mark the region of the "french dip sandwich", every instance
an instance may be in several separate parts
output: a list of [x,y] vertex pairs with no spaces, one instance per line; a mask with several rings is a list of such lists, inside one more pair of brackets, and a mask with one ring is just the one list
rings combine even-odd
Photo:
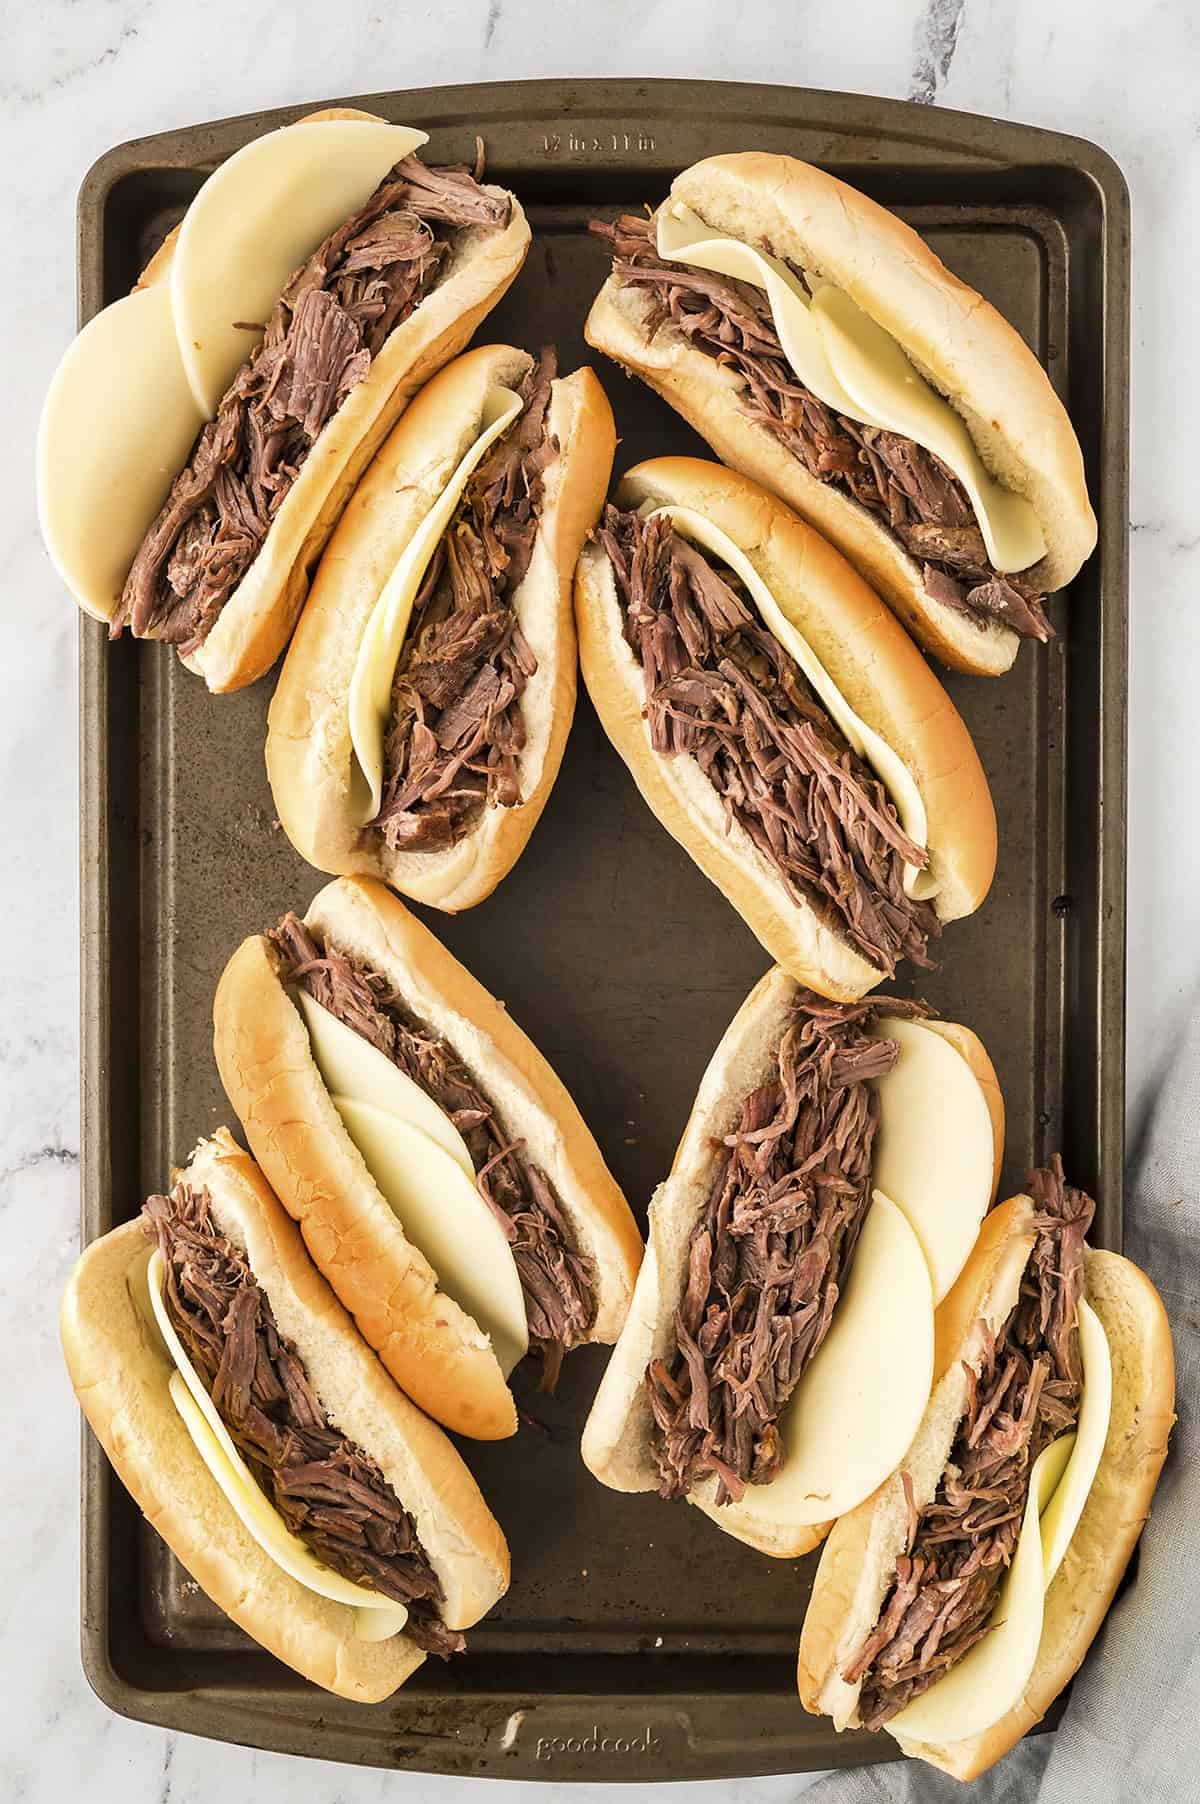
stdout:
[[1008,322],[949,271],[913,230],[884,208],[820,169],[786,156],[752,152],[711,157],[682,172],[656,213],[592,223],[613,254],[612,272],[587,318],[586,339],[655,389],[703,435],[722,460],[776,492],[848,557],[930,652],[955,669],[997,675],[1011,666],[1022,638],[1051,638],[1044,597],[1072,580],[1095,546],[1096,532],[1079,445],[1068,416],[1035,356]]
[[583,675],[599,717],[654,813],[730,900],[775,960],[808,986],[833,999],[858,999],[894,972],[902,958],[925,967],[942,923],[971,913],[987,894],[996,864],[996,819],[987,780],[967,728],[907,634],[857,573],[821,536],[748,478],[701,460],[673,457],[641,463],[627,474],[577,569],[576,614]]
[[64,582],[84,611],[109,623],[110,634],[166,640],[214,691],[240,688],[264,674],[284,647],[303,602],[310,571],[361,473],[416,390],[463,346],[515,277],[531,243],[528,224],[512,193],[482,181],[482,150],[474,168],[426,166],[416,153],[428,135],[351,109],[329,109],[253,140],[215,169],[130,293],[95,316],[64,354],[42,412],[37,454],[39,510],[45,542]]
[[817,1546],[834,1518],[868,1496],[903,1457],[927,1405],[934,1370],[934,1308],[957,1278],[996,1191],[1003,1148],[1003,1103],[987,1053],[968,1028],[932,1020],[922,1005],[891,998],[841,1005],[823,1001],[777,968],[767,973],[742,1005],[710,1061],[669,1175],[651,1200],[649,1238],[630,1313],[596,1396],[581,1442],[585,1464],[611,1488],[687,1498],[727,1532],[773,1556],[793,1558]]
[[611,408],[590,368],[558,379],[553,349],[536,356],[500,344],[472,350],[441,371],[412,404],[362,480],[325,553],[281,672],[269,716],[266,761],[279,818],[294,845],[310,863],[333,874],[371,873],[420,901],[454,911],[481,901],[517,859],[539,817],[559,768],[574,710],[576,653],[570,584],[579,553],[603,506],[616,441]]
[[200,1145],[167,1194],[149,1198],[139,1219],[117,1227],[86,1249],[69,1280],[61,1308],[61,1340],[80,1405],[119,1476],[148,1520],[212,1601],[268,1651],[318,1685],[352,1700],[375,1703],[393,1693],[431,1652],[448,1657],[509,1586],[509,1554],[503,1535],[452,1443],[394,1385],[306,1255],[299,1233],[248,1156],[223,1129]]
[[541,1388],[553,1388],[565,1352],[584,1341],[615,1341],[627,1313],[642,1250],[635,1220],[574,1103],[548,1064],[503,1008],[381,883],[352,877],[330,883],[301,919],[289,914],[267,933],[247,938],[225,967],[214,1003],[215,1055],[225,1089],[268,1180],[301,1229],[314,1261],[395,1379],[436,1420],[462,1434],[492,1440],[516,1432],[517,1413],[507,1376],[530,1350],[541,1358]]
[[1131,1261],[1084,1245],[1095,1205],[1067,1183],[1057,1158],[1049,1169],[1029,1173],[1028,1190],[992,1211],[956,1284],[938,1311],[936,1382],[917,1435],[896,1470],[871,1497],[839,1520],[825,1544],[799,1644],[798,1683],[805,1708],[832,1716],[836,1726],[886,1727],[906,1751],[965,1781],[987,1770],[1037,1723],[1078,1668],[1103,1620],[1148,1515],[1174,1419],[1174,1361],[1168,1321],[1155,1288]]

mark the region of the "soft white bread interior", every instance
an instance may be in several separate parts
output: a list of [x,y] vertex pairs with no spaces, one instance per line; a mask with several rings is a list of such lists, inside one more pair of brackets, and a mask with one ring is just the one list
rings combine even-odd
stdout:
[[[670,194],[693,209],[716,231],[771,250],[806,271],[835,284],[899,341],[916,367],[962,416],[985,463],[1000,483],[1031,501],[1043,529],[1048,552],[1027,574],[1047,593],[1070,581],[1096,545],[1096,522],[1088,499],[1082,454],[1068,415],[1040,364],[1014,328],[973,290],[955,278],[912,229],[856,189],[797,159],[758,151],[711,157],[682,172]],[[850,558],[927,648],[953,668],[997,675],[1011,666],[1020,642],[1013,632],[996,624],[981,626],[926,594],[920,567],[885,528],[852,498],[813,477],[768,429],[743,414],[741,379],[689,343],[668,321],[651,336],[647,328],[652,299],[644,289],[609,278],[591,309],[585,330],[587,341],[648,382],[707,439],[722,460],[778,493]]]
[[[636,465],[619,485],[619,506],[684,505],[704,514],[742,549],[855,711],[890,744],[911,771],[927,810],[930,868],[940,881],[934,907],[945,922],[975,911],[989,890],[996,864],[996,818],[987,780],[969,732],[946,692],[887,608],[832,546],[771,495],[744,477],[703,460],[671,456]],[[886,976],[849,944],[830,918],[790,896],[779,875],[737,821],[729,822],[719,796],[690,753],[664,758],[653,750],[645,714],[643,671],[625,637],[611,563],[597,542],[581,556],[576,584],[576,616],[583,673],[593,705],[652,810],[740,913],[775,960],[819,992],[840,1001],[862,997]]]
[[[1174,1368],[1169,1327],[1157,1292],[1135,1265],[1115,1254],[1087,1249],[1085,1293],[1105,1329],[1113,1362],[1112,1411],[1101,1464],[1078,1526],[1046,1599],[1046,1617],[1037,1662],[1021,1702],[985,1732],[943,1748],[897,1736],[902,1748],[965,1781],[987,1769],[1038,1721],[1078,1668],[1108,1608],[1147,1515],[1173,1422]],[[840,1676],[876,1623],[907,1540],[907,1508],[898,1472],[869,1499],[837,1522],[825,1545],[800,1639],[797,1686],[805,1709],[831,1715],[838,1729],[856,1722],[860,1683],[849,1684]],[[936,1384],[928,1411],[905,1462],[918,1510],[932,1500],[968,1402],[964,1364],[978,1372],[983,1352],[982,1320],[993,1334],[1016,1302],[1020,1279],[1035,1237],[1033,1202],[1022,1195],[989,1214],[969,1264],[937,1313]]]
[[[653,1422],[643,1378],[651,1360],[670,1357],[675,1345],[675,1315],[686,1286],[690,1238],[709,1201],[720,1145],[737,1124],[746,1093],[775,1076],[781,1039],[792,1018],[798,984],[778,966],[767,972],[739,1008],[707,1067],[667,1179],[658,1188],[650,1208],[648,1243],[628,1319],[599,1387],[583,1433],[581,1452],[591,1472],[606,1485],[623,1492],[656,1489],[660,1478],[652,1447]],[[740,1513],[736,1524],[715,1501],[716,1481],[710,1478],[694,1489],[688,1498],[721,1528],[774,1557],[797,1557],[818,1545],[828,1531],[828,1523],[781,1528],[778,1522]],[[966,1029],[957,1030],[956,1043],[984,1088],[995,1085],[995,1074],[980,1041]],[[880,1021],[886,1025],[886,999],[880,1005]]]
[[495,384],[517,388],[533,362],[526,352],[498,344],[471,350],[444,369],[423,389],[364,475],[324,555],[282,669],[269,714],[266,761],[279,818],[293,843],[309,862],[331,874],[373,874],[417,900],[454,912],[481,901],[514,864],[542,812],[561,762],[575,703],[576,655],[570,584],[580,550],[602,507],[616,442],[611,409],[595,374],[586,367],[555,381],[546,425],[560,452],[545,474],[543,506],[530,567],[513,599],[514,612],[538,664],[520,699],[527,740],[518,759],[521,801],[514,807],[486,806],[466,836],[444,850],[397,852],[355,819],[352,784],[355,763],[349,721],[350,683],[366,623],[394,565],[481,429],[484,398]]
[[[473,227],[458,230],[434,286],[411,315],[392,331],[363,381],[353,389],[322,430],[274,519],[266,540],[241,583],[228,598],[204,644],[183,661],[218,692],[242,688],[270,669],[288,640],[304,601],[312,569],[365,468],[413,396],[436,371],[459,353],[520,271],[532,237],[520,203],[510,194],[511,218],[504,229]],[[138,288],[169,279],[174,232],[143,271]],[[378,117],[355,109],[329,109],[309,115],[302,123],[326,119]],[[488,184],[484,190],[495,197],[508,192]]]
[[[245,940],[222,974],[214,1006],[214,1048],[223,1083],[256,1155],[288,1211],[297,1218],[313,1258],[397,1381],[439,1421],[477,1438],[498,1438],[516,1430],[515,1406],[487,1336],[437,1285],[433,1273],[374,1184],[316,1069],[302,1017],[279,979],[277,961],[263,936]],[[642,1250],[637,1225],[576,1106],[548,1064],[499,1003],[381,883],[352,877],[328,884],[313,901],[305,921],[336,947],[386,976],[417,1019],[449,1042],[494,1106],[506,1131],[547,1175],[591,1276],[597,1308],[590,1339],[614,1341],[628,1310]]]
[[[70,1376],[85,1414],[121,1479],[152,1525],[211,1599],[266,1649],[312,1681],[354,1701],[373,1702],[389,1696],[424,1658],[405,1635],[374,1644],[356,1638],[353,1609],[311,1593],[269,1559],[238,1519],[196,1450],[166,1388],[173,1367],[143,1298],[151,1240],[137,1221],[116,1228],[84,1252],[68,1283],[61,1310],[61,1334]],[[444,1619],[453,1628],[468,1627],[482,1616],[508,1588],[509,1558],[503,1535],[452,1443],[394,1387],[306,1256],[297,1233],[251,1160],[222,1129],[198,1148],[184,1176],[209,1192],[215,1223],[246,1252],[256,1280],[268,1296],[281,1331],[295,1346],[332,1421],[375,1459],[413,1521],[446,1593]]]

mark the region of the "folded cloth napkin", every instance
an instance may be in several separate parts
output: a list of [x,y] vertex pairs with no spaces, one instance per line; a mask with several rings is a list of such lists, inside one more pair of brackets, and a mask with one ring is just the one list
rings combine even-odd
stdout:
[[1200,1560],[1200,1423],[1196,1409],[1200,1393],[1200,998],[1180,1053],[1157,1101],[1127,1184],[1124,1251],[1151,1276],[1168,1310],[1175,1346],[1178,1423],[1139,1552],[1136,1581],[1111,1609],[1078,1678],[1057,1733],[1028,1738],[980,1779],[965,1786],[919,1761],[908,1760],[831,1775],[804,1792],[805,1804],[945,1804],[953,1800],[1000,1804],[1190,1804],[1200,1799]]

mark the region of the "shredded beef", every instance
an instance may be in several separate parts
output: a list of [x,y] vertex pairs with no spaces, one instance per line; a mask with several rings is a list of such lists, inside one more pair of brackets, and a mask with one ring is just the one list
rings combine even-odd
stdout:
[[1074,1318],[1083,1286],[1083,1247],[1095,1206],[1086,1194],[1065,1184],[1061,1160],[1056,1156],[1050,1168],[1029,1173],[1026,1187],[1038,1206],[1036,1243],[1026,1267],[1018,1303],[988,1350],[978,1376],[968,1370],[969,1403],[935,1496],[910,1526],[909,1542],[877,1625],[842,1676],[849,1682],[864,1679],[859,1708],[865,1726],[876,1729],[953,1666],[986,1634],[998,1591],[1019,1539],[1032,1467],[1047,1445],[1077,1424],[1083,1377]]
[[485,192],[472,172],[461,167],[426,168],[414,154],[397,163],[363,208],[336,230],[289,279],[257,349],[238,373],[211,421],[202,428],[190,457],[134,559],[110,631],[116,638],[128,627],[136,637],[152,636],[177,644],[185,656],[202,646],[226,601],[251,567],[273,521],[326,422],[367,373],[391,331],[412,313],[438,278],[459,230],[472,226],[499,227],[508,223],[510,202]]
[[391,847],[410,851],[448,847],[466,832],[484,805],[515,806],[521,799],[518,761],[526,739],[520,697],[538,663],[518,624],[512,603],[529,567],[543,501],[545,473],[559,449],[547,426],[556,362],[553,349],[544,349],[520,386],[523,410],[482,461],[436,550],[419,595],[393,684],[391,722],[386,738],[382,808],[373,823]]
[[571,1244],[570,1233],[550,1182],[507,1135],[476,1080],[451,1047],[412,1016],[405,1001],[384,976],[342,952],[289,913],[268,936],[281,956],[283,981],[300,985],[319,1003],[393,1061],[443,1109],[462,1135],[475,1167],[477,1185],[509,1239],[524,1295],[530,1342],[542,1361],[540,1388],[549,1391],[556,1385],[564,1353],[586,1336],[596,1309],[587,1262]]
[[913,1018],[928,1012],[923,1005],[896,1000],[839,1005],[802,990],[778,1049],[775,1071],[742,1100],[736,1126],[723,1140],[707,1205],[690,1238],[686,1289],[675,1318],[675,1349],[649,1365],[645,1381],[654,1423],[654,1450],[663,1497],[683,1496],[707,1475],[717,1475],[717,1503],[742,1498],[746,1484],[768,1484],[783,1465],[778,1419],[828,1330],[847,1279],[870,1200],[872,1154],[878,1122],[878,1101],[868,1081],[892,1068],[899,1047],[867,1031],[889,1015]]
[[661,755],[691,754],[721,798],[728,820],[738,822],[797,899],[803,898],[831,916],[861,954],[891,975],[901,957],[930,968],[927,941],[941,930],[932,905],[909,898],[903,887],[905,863],[924,866],[928,856],[904,834],[887,791],[840,734],[798,666],[761,620],[737,578],[674,531],[665,515],[650,520],[609,507],[598,535],[613,567],[628,642],[642,665],[651,742]]
[[889,528],[923,568],[927,593],[979,621],[995,620],[1021,635],[1047,641],[1053,634],[1036,587],[1020,575],[1001,575],[991,564],[969,499],[959,480],[936,455],[908,439],[834,413],[800,382],[787,360],[775,330],[767,296],[752,285],[659,259],[652,219],[625,214],[612,223],[592,220],[590,229],[611,247],[616,278],[649,294],[652,305],[645,325],[651,337],[668,322],[690,342],[742,378],[744,412],[771,432],[815,479],[840,487]]
[[437,1608],[444,1594],[412,1521],[374,1459],[331,1423],[295,1348],[279,1334],[269,1299],[257,1284],[244,1252],[223,1234],[212,1219],[209,1194],[179,1181],[169,1195],[151,1196],[143,1207],[147,1231],[156,1238],[165,1266],[164,1293],[170,1320],[242,1457],[289,1529],[330,1569],[408,1607],[407,1634],[425,1650],[445,1656],[463,1649],[464,1638],[446,1627]]

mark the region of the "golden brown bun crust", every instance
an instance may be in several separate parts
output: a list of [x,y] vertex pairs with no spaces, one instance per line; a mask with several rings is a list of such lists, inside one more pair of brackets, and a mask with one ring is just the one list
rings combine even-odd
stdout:
[[1113,1358],[1113,1408],[1102,1460],[1078,1526],[1047,1596],[1043,1635],[1035,1667],[1021,1701],[985,1732],[943,1748],[899,1738],[906,1751],[967,1782],[985,1772],[1037,1724],[1080,1667],[1106,1615],[1149,1514],[1174,1419],[1174,1355],[1169,1325],[1159,1294],[1139,1267],[1112,1252],[1088,1249],[1086,1295],[1105,1328]]
[[[367,374],[324,427],[272,523],[268,536],[246,575],[227,600],[203,646],[183,660],[216,693],[242,688],[267,673],[287,642],[307,595],[310,573],[364,470],[419,388],[467,344],[477,325],[494,307],[520,271],[532,238],[521,204],[511,194],[512,216],[503,231],[467,228],[428,296],[389,336]],[[142,288],[168,278],[177,228],[149,261],[136,286]],[[355,109],[326,109],[297,123],[343,118],[376,118]],[[487,185],[490,194],[507,192]]]
[[[214,1006],[214,1049],[223,1083],[256,1155],[288,1211],[299,1221],[311,1255],[398,1383],[439,1421],[474,1438],[492,1439],[516,1432],[515,1406],[489,1341],[477,1324],[437,1287],[434,1274],[374,1185],[316,1069],[302,1017],[280,982],[276,960],[266,939],[254,935],[234,954],[220,980]],[[411,1004],[414,1014],[448,1039],[487,1092],[507,1130],[548,1175],[581,1251],[590,1262],[598,1305],[590,1339],[615,1340],[627,1311],[642,1251],[636,1222],[573,1102],[545,1060],[499,1004],[381,884],[369,879],[340,879],[318,894],[306,919],[341,949],[384,972]]]
[[403,1391],[446,1428],[479,1439],[502,1438],[517,1431],[515,1404],[488,1338],[454,1300],[438,1289],[432,1266],[406,1236],[349,1136],[314,1063],[304,1019],[279,980],[276,955],[264,936],[251,936],[234,953],[221,976],[214,1001],[214,1053],[222,1082],[255,1156],[284,1206],[298,1223],[312,1259]]
[[351,804],[354,761],[348,710],[349,685],[366,622],[398,558],[443,488],[455,464],[477,436],[484,397],[493,384],[518,385],[533,362],[527,353],[502,345],[476,348],[446,367],[422,390],[363,478],[326,551],[286,658],[271,706],[266,751],[268,772],[281,822],[304,858],[333,874],[378,876],[413,898],[453,912],[483,900],[517,860],[533,830],[557,775],[574,710],[577,661],[570,584],[580,550],[602,507],[616,441],[611,407],[591,369],[584,368],[554,382],[547,426],[561,450],[546,476],[544,503],[530,569],[514,599],[514,610],[539,665],[520,698],[527,740],[517,762],[522,800],[516,807],[487,807],[465,838],[444,851],[394,852],[377,833],[360,829]]
[[[1037,1723],[1077,1670],[1099,1629],[1147,1517],[1174,1418],[1174,1361],[1169,1326],[1158,1293],[1136,1266],[1115,1254],[1088,1248],[1084,1294],[1104,1325],[1113,1361],[1112,1412],[1101,1464],[1080,1521],[1047,1596],[1045,1624],[1038,1659],[1022,1700],[996,1724],[979,1735],[939,1748],[897,1735],[903,1749],[966,1781],[988,1769]],[[876,1619],[905,1539],[898,1479],[895,1475],[874,1496],[838,1522],[826,1546],[801,1635],[797,1685],[806,1710],[833,1713],[839,1727],[854,1719],[858,1688],[841,1681],[839,1672]],[[965,1389],[956,1412],[943,1406],[938,1422],[931,1420],[953,1384],[955,1367],[967,1354],[981,1312],[994,1329],[1010,1284],[997,1283],[997,1276],[1017,1252],[1022,1267],[1033,1244],[1035,1208],[1023,1195],[998,1207],[986,1220],[968,1268],[938,1311],[935,1388],[928,1413],[907,1462],[919,1507],[933,1494],[965,1403]]]
[[[1070,581],[1095,545],[1096,525],[1087,495],[1081,453],[1067,414],[1035,357],[1007,321],[950,273],[911,228],[856,190],[796,159],[754,152],[710,158],[682,172],[671,194],[695,209],[714,229],[764,245],[836,283],[903,344],[913,362],[961,413],[985,461],[1000,480],[1032,501],[1045,532],[1049,553],[1029,574],[1048,591]],[[921,570],[890,533],[852,499],[812,477],[769,431],[740,412],[741,383],[667,324],[648,336],[649,296],[610,277],[593,306],[584,332],[588,342],[643,378],[707,438],[722,459],[777,492],[850,558],[927,648],[953,668],[997,675],[1011,666],[1020,642],[1007,628],[982,627],[925,594]]]
[[[261,1645],[313,1682],[357,1702],[376,1702],[391,1694],[423,1660],[422,1654],[404,1635],[382,1643],[361,1642],[354,1633],[352,1609],[312,1594],[275,1565],[242,1526],[200,1458],[168,1393],[171,1363],[139,1300],[151,1243],[138,1220],[115,1229],[87,1249],[71,1274],[61,1308],[61,1336],[68,1369],[82,1408],[120,1478],[149,1521],[210,1598]],[[456,1627],[478,1619],[508,1585],[508,1556],[503,1537],[452,1445],[391,1385],[303,1254],[297,1235],[253,1164],[223,1130],[199,1146],[187,1175],[208,1188],[224,1230],[239,1238],[246,1224],[275,1265],[273,1297],[301,1316],[310,1345],[331,1340],[336,1364],[344,1364],[359,1418],[378,1427],[386,1476],[395,1484],[394,1452],[419,1471],[418,1496],[401,1483],[396,1493],[414,1514],[440,1577],[457,1563]],[[434,1539],[431,1512],[439,1518],[440,1544]],[[298,1350],[307,1358],[310,1347],[297,1335]]]
[[[930,860],[942,883],[934,904],[945,921],[977,909],[989,889],[996,862],[996,819],[987,781],[969,733],[942,687],[888,610],[833,548],[772,496],[744,477],[699,459],[672,456],[637,465],[617,490],[621,506],[684,504],[706,515],[744,550],[853,707],[904,759],[919,786],[927,811]],[[738,823],[729,824],[716,793],[690,755],[664,759],[653,750],[643,712],[646,697],[641,669],[624,637],[610,564],[599,543],[581,557],[576,587],[577,626],[584,679],[601,720],[653,811],[739,911],[772,956],[801,981],[837,1000],[857,999],[885,976],[806,904],[798,904]]]

